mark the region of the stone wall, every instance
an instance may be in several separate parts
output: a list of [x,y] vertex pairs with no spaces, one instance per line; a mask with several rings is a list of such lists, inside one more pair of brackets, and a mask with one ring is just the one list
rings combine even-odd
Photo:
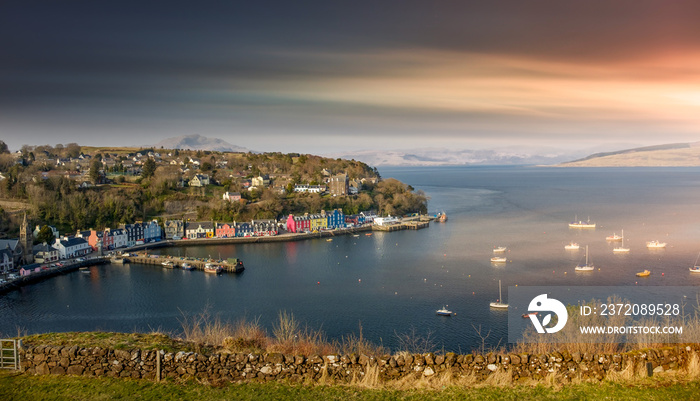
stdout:
[[617,354],[599,354],[556,352],[541,355],[527,354],[458,355],[450,352],[445,355],[425,354],[384,356],[379,358],[363,355],[340,355],[314,356],[286,355],[278,353],[256,354],[215,354],[209,355],[187,352],[167,353],[151,350],[127,350],[96,348],[35,346],[22,345],[19,351],[22,370],[31,374],[79,375],[140,378],[152,380],[169,379],[185,380],[193,378],[213,383],[225,381],[233,382],[281,380],[295,382],[313,382],[324,381],[342,383],[362,379],[367,372],[377,375],[380,381],[400,379],[407,376],[428,377],[447,373],[455,377],[471,375],[478,379],[485,379],[496,372],[505,372],[513,381],[545,378],[548,374],[557,373],[565,380],[578,377],[602,380],[610,371],[621,371],[631,364],[636,369],[649,367],[657,372],[682,368],[700,348],[700,344],[694,344]]

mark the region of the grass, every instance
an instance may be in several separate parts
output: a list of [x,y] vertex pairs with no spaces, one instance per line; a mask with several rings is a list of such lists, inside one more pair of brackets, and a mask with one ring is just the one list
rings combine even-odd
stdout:
[[30,335],[21,338],[24,344],[29,345],[70,346],[108,348],[129,350],[130,349],[137,349],[150,350],[161,349],[167,352],[175,352],[179,351],[196,352],[197,345],[180,340],[170,338],[167,334],[157,333],[144,334],[140,333],[87,332],[65,332],[63,333],[50,333]]
[[680,382],[662,377],[650,378],[635,384],[625,384],[610,382],[576,384],[559,388],[544,385],[530,386],[500,387],[493,386],[463,387],[449,385],[437,390],[427,389],[378,389],[353,386],[309,386],[278,383],[264,383],[233,384],[214,387],[192,382],[185,384],[165,382],[158,383],[142,380],[56,376],[32,376],[0,371],[0,399],[9,401],[16,400],[173,400],[193,400],[202,401],[231,399],[240,400],[450,400],[576,400],[599,399],[630,400],[688,400],[697,399],[700,392],[700,381]]

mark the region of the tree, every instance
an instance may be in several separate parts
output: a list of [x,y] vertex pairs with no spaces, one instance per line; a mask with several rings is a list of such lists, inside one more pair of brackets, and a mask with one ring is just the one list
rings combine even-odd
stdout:
[[150,158],[148,158],[143,164],[141,176],[144,178],[149,178],[154,175],[156,168],[156,164],[154,160]]
[[9,153],[9,149],[6,143],[5,142],[0,140],[0,153]]
[[100,177],[101,175],[100,171],[102,166],[102,164],[99,160],[95,159],[92,160],[90,167],[89,176],[92,182],[96,184],[100,181]]
[[53,244],[55,237],[52,230],[48,225],[43,225],[45,226],[42,226],[37,236],[37,242],[42,243]]

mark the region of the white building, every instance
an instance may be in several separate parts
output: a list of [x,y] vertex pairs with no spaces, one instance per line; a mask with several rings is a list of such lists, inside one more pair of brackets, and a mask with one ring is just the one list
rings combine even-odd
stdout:
[[57,248],[61,259],[71,258],[85,255],[92,252],[92,248],[89,244],[88,241],[83,238],[73,237],[64,237],[56,240],[54,247]]
[[378,217],[374,218],[374,224],[381,226],[387,226],[395,224],[397,224],[401,221],[396,217],[389,216],[387,217]]

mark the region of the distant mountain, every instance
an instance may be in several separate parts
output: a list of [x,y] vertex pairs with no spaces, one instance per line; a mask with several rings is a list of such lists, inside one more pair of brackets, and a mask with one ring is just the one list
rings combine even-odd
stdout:
[[573,151],[550,148],[544,149],[527,149],[523,148],[515,149],[502,148],[494,149],[470,150],[466,149],[460,150],[440,148],[420,148],[422,149],[398,150],[376,150],[354,151],[332,154],[327,156],[359,160],[374,166],[390,165],[395,166],[426,166],[449,165],[530,165],[555,164],[586,156],[592,152],[584,150]]
[[169,138],[163,140],[154,145],[156,148],[175,149],[208,150],[212,151],[231,152],[249,152],[248,149],[231,144],[219,138],[211,138],[198,135],[186,135],[177,137]]
[[643,147],[627,149],[613,152],[596,153],[583,158],[559,164],[559,166],[570,167],[635,167],[656,166],[660,167],[683,166],[700,166],[700,142],[695,142],[691,143],[678,143]]

